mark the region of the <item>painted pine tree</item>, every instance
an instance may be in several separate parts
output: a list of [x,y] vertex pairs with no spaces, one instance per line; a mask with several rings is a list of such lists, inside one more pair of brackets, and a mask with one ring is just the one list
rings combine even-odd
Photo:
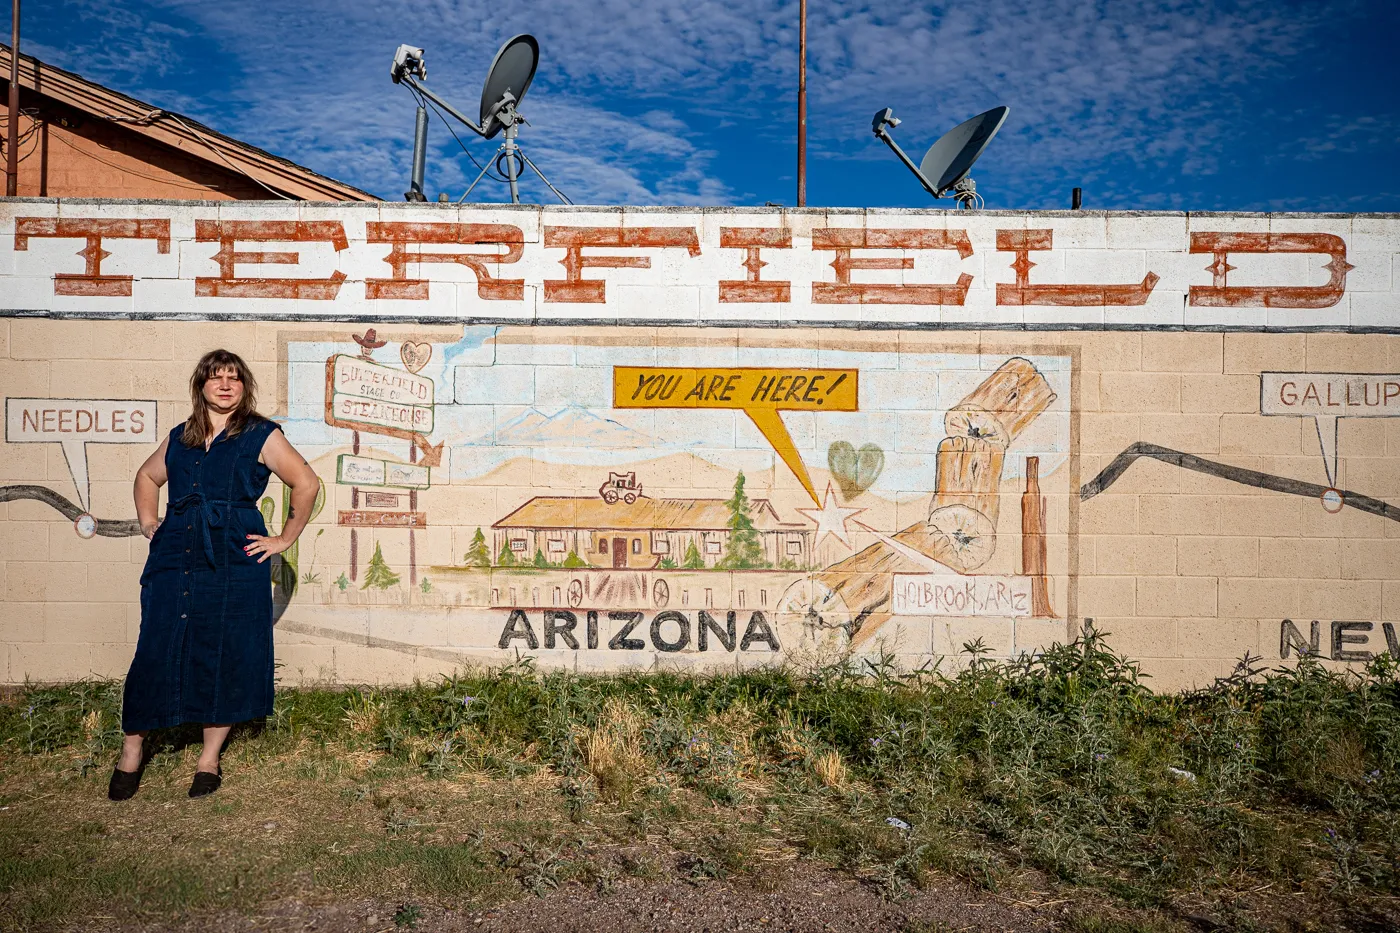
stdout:
[[704,569],[705,565],[703,558],[693,540],[688,545],[683,560],[683,567],[686,569]]
[[491,564],[491,555],[482,529],[478,526],[471,541],[469,549],[464,556],[464,562],[468,567],[481,568],[489,568]]
[[382,545],[377,542],[375,551],[368,565],[364,582],[361,589],[367,589],[372,586],[381,590],[397,585],[401,578],[390,569],[382,555]]
[[502,547],[496,561],[497,566],[504,567],[511,567],[516,566],[518,562],[510,546],[509,540]]
[[726,524],[730,532],[725,555],[717,566],[722,569],[752,569],[766,566],[758,533],[752,521],[750,503],[745,491],[745,478],[742,471],[737,474],[732,497],[724,502],[730,513]]

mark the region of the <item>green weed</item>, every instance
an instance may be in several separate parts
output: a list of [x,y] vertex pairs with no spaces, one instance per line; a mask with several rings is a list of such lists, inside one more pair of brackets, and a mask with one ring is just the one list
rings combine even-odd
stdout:
[[[551,817],[607,845],[664,835],[684,856],[670,863],[692,882],[741,873],[761,846],[819,857],[899,897],[939,870],[997,891],[1028,870],[1060,886],[1088,888],[1133,908],[1156,909],[1185,894],[1223,900],[1254,889],[1305,895],[1321,905],[1400,893],[1400,669],[1385,655],[1359,673],[1335,673],[1311,657],[1286,670],[1264,671],[1253,658],[1209,688],[1181,695],[1154,695],[1139,671],[1091,631],[1078,641],[1010,662],[992,662],[978,643],[965,646],[971,662],[958,672],[901,672],[888,657],[803,671],[770,669],[696,677],[665,673],[592,676],[537,671],[528,657],[502,669],[471,671],[410,687],[279,691],[274,714],[262,728],[241,728],[227,754],[279,781],[290,801],[325,787],[325,806],[367,814],[345,832],[345,849],[308,856],[318,883],[341,886],[374,876],[429,892],[498,891],[507,882],[538,894],[576,876],[610,888],[618,870],[589,867],[583,849],[533,834],[528,822],[502,826],[494,863],[461,838],[485,825],[480,811],[446,817],[421,788],[416,803],[387,788],[410,775],[427,787],[489,787],[507,816],[543,794]],[[0,792],[8,803],[7,776],[43,770],[49,780],[100,782],[119,744],[120,684],[89,682],[16,691],[0,704]],[[61,845],[45,846],[43,825],[0,823],[0,894],[30,919],[63,915],[65,891],[47,879],[69,876],[96,845],[93,833],[69,831]],[[271,868],[213,881],[162,879],[133,863],[90,871],[93,897],[140,897],[145,904],[222,903]],[[663,873],[653,855],[615,852],[604,860],[631,875]],[[177,730],[153,738],[164,751],[181,751],[198,737]],[[252,801],[215,813],[230,820],[256,818]],[[1113,929],[1113,921],[1084,919],[1084,929]]]

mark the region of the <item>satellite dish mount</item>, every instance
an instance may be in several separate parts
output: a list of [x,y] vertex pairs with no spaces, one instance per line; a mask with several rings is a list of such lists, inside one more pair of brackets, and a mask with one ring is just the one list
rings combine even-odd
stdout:
[[924,189],[936,199],[951,195],[960,208],[983,208],[985,203],[969,173],[973,164],[990,143],[1010,112],[1007,106],[999,106],[961,123],[946,133],[929,148],[920,165],[916,165],[893,139],[888,129],[900,125],[892,109],[887,107],[877,112],[872,121],[873,133],[884,142],[916,177]]
[[424,100],[430,101],[486,140],[503,133],[502,143],[493,158],[489,159],[458,202],[465,199],[493,166],[509,185],[512,203],[520,203],[518,181],[527,165],[564,204],[571,203],[542,173],[517,142],[519,125],[528,123],[517,107],[531,83],[538,63],[539,45],[533,36],[522,34],[509,39],[497,52],[483,88],[478,121],[471,120],[426,86],[426,67],[422,49],[403,44],[396,51],[391,69],[392,81],[407,85],[418,100],[412,179],[406,199],[412,201],[426,200],[422,190],[426,147],[427,116]]

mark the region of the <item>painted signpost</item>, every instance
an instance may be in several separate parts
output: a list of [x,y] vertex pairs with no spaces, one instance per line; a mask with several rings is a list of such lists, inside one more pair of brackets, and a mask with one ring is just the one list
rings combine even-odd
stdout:
[[5,443],[56,443],[61,445],[82,512],[74,520],[74,530],[84,539],[96,535],[97,523],[90,514],[91,498],[87,448],[89,444],[137,444],[152,445],[158,442],[156,401],[150,400],[72,399],[66,398],[6,398]]
[[337,482],[348,485],[367,486],[379,486],[421,490],[430,487],[430,469],[426,466],[382,459],[341,454],[337,459]]
[[[361,348],[360,355],[334,354],[326,361],[325,421],[329,426],[352,430],[352,454],[337,459],[337,482],[351,486],[352,509],[337,511],[337,524],[350,527],[350,580],[358,577],[358,527],[386,528],[397,527],[409,528],[409,583],[417,583],[416,541],[413,529],[427,526],[426,514],[417,511],[417,491],[429,487],[429,468],[415,464],[421,447],[432,464],[440,461],[443,445],[429,446],[425,438],[434,428],[435,385],[432,379],[418,374],[431,358],[431,344],[405,342],[399,350],[404,369],[373,362],[372,353],[383,345],[372,328],[354,338]],[[409,488],[410,512],[361,510],[361,485]],[[408,464],[359,455],[362,432],[409,441]],[[377,495],[364,501],[366,506],[392,505]]]

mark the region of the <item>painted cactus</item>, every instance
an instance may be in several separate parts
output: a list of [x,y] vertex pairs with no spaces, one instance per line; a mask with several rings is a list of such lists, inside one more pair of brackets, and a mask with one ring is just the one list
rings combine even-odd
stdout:
[[[280,554],[273,556],[274,615],[279,618],[297,589],[300,541],[296,541]],[[259,507],[270,534],[279,533],[291,511],[291,489],[284,485],[282,493],[282,518],[280,522],[273,523],[277,512],[276,504],[272,496],[263,496]],[[325,505],[325,483],[318,490],[308,521],[314,521]]]

